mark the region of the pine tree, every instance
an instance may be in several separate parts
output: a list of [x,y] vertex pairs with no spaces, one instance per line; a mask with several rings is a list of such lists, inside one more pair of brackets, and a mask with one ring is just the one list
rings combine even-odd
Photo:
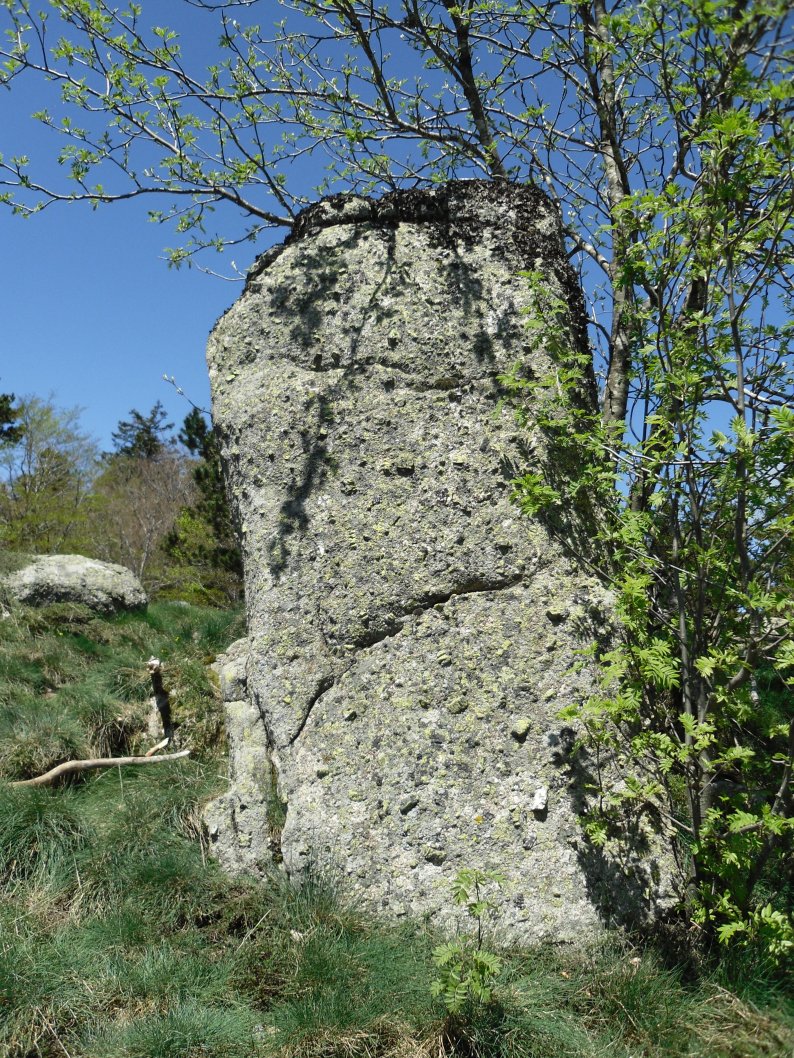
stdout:
[[134,408],[130,410],[130,420],[121,420],[116,431],[111,434],[117,455],[154,459],[166,452],[175,443],[167,435],[173,428],[173,423],[166,422],[167,414],[159,399],[146,417]]
[[169,554],[196,572],[205,594],[212,598],[219,596],[236,600],[241,594],[242,562],[224,486],[218,441],[213,428],[199,409],[195,408],[185,417],[178,439],[197,460],[193,469],[193,478],[198,491],[198,500],[191,506],[183,509],[166,543]]
[[22,438],[22,428],[18,422],[18,409],[14,407],[15,394],[0,394],[0,446],[17,443]]

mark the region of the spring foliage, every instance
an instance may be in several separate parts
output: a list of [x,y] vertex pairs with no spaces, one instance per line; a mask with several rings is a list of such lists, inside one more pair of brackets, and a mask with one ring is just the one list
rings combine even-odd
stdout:
[[497,872],[465,868],[456,875],[452,893],[454,904],[465,908],[467,916],[476,926],[476,937],[460,935],[436,947],[433,952],[433,960],[439,973],[431,987],[431,993],[442,1000],[450,1015],[460,1014],[470,1003],[489,1003],[492,997],[493,983],[501,972],[502,960],[496,953],[487,949],[483,943],[483,929],[493,905],[485,896],[483,891],[488,884],[498,885],[502,879]]
[[[712,248],[721,273],[696,327],[689,332],[675,316],[661,320],[650,309],[637,317],[638,339],[650,352],[637,375],[637,433],[621,440],[577,399],[586,364],[550,379],[524,380],[519,366],[503,380],[516,402],[519,422],[538,421],[550,441],[542,467],[514,480],[514,499],[531,515],[545,517],[555,533],[571,525],[570,511],[582,511],[602,544],[583,557],[612,556],[598,571],[615,591],[618,625],[611,649],[592,647],[602,666],[602,693],[566,711],[584,726],[589,751],[627,765],[621,781],[600,789],[586,827],[594,843],[604,842],[623,817],[659,803],[680,839],[689,879],[688,908],[695,919],[725,943],[762,938],[774,958],[790,956],[794,943],[785,868],[794,831],[791,785],[794,732],[790,701],[794,684],[794,584],[792,577],[794,414],[781,402],[748,403],[746,380],[772,374],[781,393],[792,391],[786,327],[753,319],[746,299],[744,313],[736,308],[756,276],[750,262],[736,272],[727,246]],[[549,304],[535,275],[527,274],[538,304],[529,325],[551,329],[550,341],[563,340],[562,306]],[[716,206],[706,194],[702,216],[713,218]],[[678,239],[689,238],[690,228],[682,215]],[[726,240],[734,242],[732,226],[725,222]],[[666,349],[664,371],[657,354]]]

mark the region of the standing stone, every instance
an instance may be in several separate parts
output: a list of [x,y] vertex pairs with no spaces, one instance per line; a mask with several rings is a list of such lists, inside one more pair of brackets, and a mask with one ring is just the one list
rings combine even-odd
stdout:
[[[570,755],[575,733],[558,719],[561,708],[593,691],[593,674],[575,664],[578,650],[609,623],[609,600],[602,588],[566,555],[540,522],[524,518],[510,499],[511,479],[548,457],[541,431],[517,427],[498,378],[520,363],[527,378],[548,379],[559,369],[560,327],[573,356],[587,349],[581,295],[567,263],[557,213],[536,188],[471,180],[424,192],[398,192],[374,202],[351,195],[327,199],[304,212],[286,243],[266,253],[251,271],[244,294],[215,327],[208,347],[214,413],[243,540],[249,631],[248,687],[270,744],[260,774],[273,767],[287,814],[280,840],[284,867],[295,878],[307,869],[331,871],[359,904],[392,915],[427,912],[450,919],[450,883],[462,866],[499,871],[505,879],[497,899],[499,928],[513,940],[583,941],[606,919],[637,918],[663,900],[664,881],[643,837],[619,859],[585,844],[577,818],[587,803],[588,768]],[[540,274],[548,300],[566,307],[548,347],[524,321],[532,296],[524,271]],[[594,402],[596,388],[586,386],[579,399]]]

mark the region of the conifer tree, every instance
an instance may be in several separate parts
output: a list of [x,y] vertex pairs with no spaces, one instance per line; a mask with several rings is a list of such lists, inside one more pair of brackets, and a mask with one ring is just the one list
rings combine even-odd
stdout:
[[22,429],[18,421],[18,409],[14,407],[14,394],[0,394],[0,446],[16,443],[21,437]]
[[130,410],[130,419],[119,421],[117,430],[111,433],[117,455],[148,459],[154,459],[173,448],[174,441],[167,436],[175,424],[166,422],[167,414],[159,399],[146,416],[135,409]]

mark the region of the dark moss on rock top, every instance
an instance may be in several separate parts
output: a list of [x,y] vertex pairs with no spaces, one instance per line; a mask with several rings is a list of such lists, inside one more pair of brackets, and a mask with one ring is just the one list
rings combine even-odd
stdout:
[[[413,189],[390,192],[377,199],[351,194],[338,194],[327,197],[301,211],[286,241],[261,254],[249,271],[247,285],[253,283],[275,261],[285,248],[331,227],[367,225],[388,232],[402,224],[423,225],[429,245],[452,246],[459,242],[469,246],[497,231],[508,253],[525,269],[534,269],[539,257],[551,268],[571,307],[568,324],[573,345],[581,352],[586,351],[588,344],[582,291],[565,251],[559,214],[544,192],[534,184],[518,185],[499,181],[469,180],[451,182],[434,189]],[[594,379],[591,397],[595,397]]]

